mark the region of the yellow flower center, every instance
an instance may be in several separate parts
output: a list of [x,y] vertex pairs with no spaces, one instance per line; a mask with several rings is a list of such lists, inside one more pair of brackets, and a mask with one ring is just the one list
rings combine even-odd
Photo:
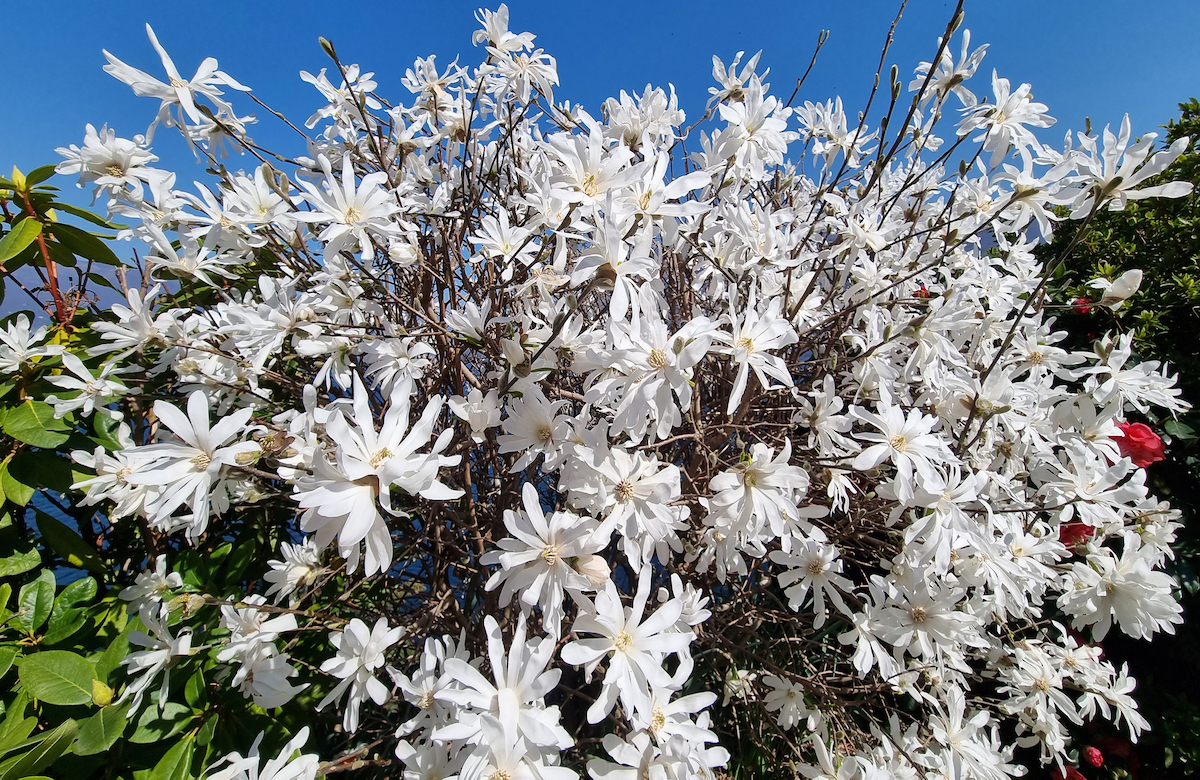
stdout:
[[369,465],[373,468],[378,468],[390,458],[393,456],[389,448],[385,447],[373,454],[369,461]]
[[653,710],[650,725],[651,732],[660,732],[664,727],[666,722],[666,718],[665,714],[661,708],[656,706]]
[[355,207],[351,205],[346,211],[344,215],[344,222],[348,225],[352,225],[360,221],[363,217],[362,213]]
[[106,168],[106,172],[111,176],[121,178],[126,175],[126,171],[122,166],[115,164],[111,164]]
[[615,488],[615,495],[620,502],[625,502],[632,498],[634,493],[634,487],[632,483],[627,480],[622,482]]
[[907,445],[907,440],[905,436],[901,434],[897,434],[889,439],[889,443],[892,448],[901,453],[905,452]]
[[425,691],[422,696],[417,705],[423,710],[429,710],[434,706],[435,702],[433,691]]
[[589,197],[593,197],[598,193],[599,188],[594,174],[589,173],[584,176],[581,188],[585,195]]
[[667,364],[667,356],[664,350],[655,347],[650,353],[648,359],[648,364],[654,369],[659,369],[665,367]]
[[819,560],[811,560],[807,566],[807,571],[809,575],[813,577],[818,576],[824,572],[824,564]]
[[928,615],[924,608],[920,607],[913,607],[910,612],[911,619],[914,624],[922,624],[927,621]]
[[211,457],[208,453],[201,452],[191,459],[191,463],[197,467],[197,470],[204,470],[211,464]]
[[617,650],[624,652],[632,645],[632,637],[628,632],[623,630],[617,636],[614,643]]

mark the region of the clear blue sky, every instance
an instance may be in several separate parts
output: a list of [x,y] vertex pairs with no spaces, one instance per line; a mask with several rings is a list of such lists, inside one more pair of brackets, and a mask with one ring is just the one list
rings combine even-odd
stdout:
[[[318,34],[333,40],[345,62],[359,62],[374,72],[384,94],[408,100],[399,78],[416,57],[435,53],[442,65],[460,54],[462,64],[476,64],[481,53],[470,45],[475,1],[341,3],[261,0],[182,2],[45,0],[5,6],[5,110],[0,113],[0,168],[7,172],[14,163],[26,170],[58,159],[53,148],[82,141],[85,123],[109,124],[125,137],[144,131],[157,106],[103,73],[102,47],[158,77],[162,68],[143,31],[148,20],[180,69],[189,77],[204,56],[217,57],[221,67],[292,118],[306,118],[318,102],[318,94],[296,76],[302,68],[315,72],[329,63],[316,44]],[[713,53],[728,61],[737,50],[763,51],[762,66],[770,66],[773,91],[786,97],[807,65],[818,31],[829,28],[831,37],[799,99],[823,100],[839,93],[856,112],[866,97],[884,36],[899,4],[895,0],[691,1],[585,2],[510,1],[512,29],[537,33],[537,43],[557,58],[561,84],[555,96],[597,111],[602,99],[621,90],[673,83],[691,120],[699,116],[707,97]],[[975,42],[992,44],[975,91],[990,94],[989,79],[993,66],[1016,84],[1027,80],[1059,121],[1048,135],[1057,145],[1067,127],[1082,128],[1085,115],[1098,127],[1131,113],[1136,133],[1149,131],[1176,114],[1176,103],[1200,92],[1200,0],[968,0],[966,22]],[[906,85],[918,60],[929,59],[954,4],[943,0],[911,0],[888,62],[898,64]],[[165,131],[154,141],[164,167],[185,167],[192,159],[177,136]],[[250,133],[260,143],[293,142],[272,118],[258,111],[260,122]],[[248,114],[258,107],[243,99],[236,105]],[[192,174],[182,170],[179,185],[185,188]]]

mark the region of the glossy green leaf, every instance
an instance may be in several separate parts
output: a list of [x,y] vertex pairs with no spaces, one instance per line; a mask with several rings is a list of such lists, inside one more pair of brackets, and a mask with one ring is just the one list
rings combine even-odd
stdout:
[[23,586],[18,597],[18,613],[14,620],[17,626],[27,633],[32,633],[42,626],[48,618],[52,609],[55,592],[55,578],[52,571],[43,570],[37,579]]
[[35,219],[24,218],[13,227],[0,241],[0,263],[6,263],[35,241],[42,231],[42,224]]
[[50,450],[23,450],[15,455],[9,464],[9,471],[15,479],[23,484],[38,488],[48,488],[57,492],[66,493],[71,489],[72,481],[73,463],[67,458],[61,456]]
[[24,483],[12,475],[8,469],[11,461],[0,463],[0,484],[6,499],[20,506],[26,506],[32,498],[35,491],[35,487]]
[[43,769],[49,766],[69,749],[78,731],[76,720],[70,719],[44,735],[29,751],[0,763],[0,780],[16,780],[36,775]]
[[55,209],[79,218],[83,219],[96,225],[110,229],[123,229],[127,227],[126,225],[108,221],[97,215],[91,212],[67,203],[55,203]]
[[[108,648],[95,659],[95,665],[99,679],[107,683],[112,672],[119,666],[121,661],[128,655],[129,647],[128,635],[134,631],[143,627],[138,619],[129,619],[121,628],[121,632],[111,643]],[[125,617],[125,605],[121,603],[113,607],[121,617]]]
[[65,245],[55,241],[47,239],[45,245],[47,252],[52,260],[59,265],[72,268],[77,265],[77,259],[75,253]]
[[122,265],[119,259],[101,239],[82,229],[67,224],[56,224],[51,229],[56,240],[76,255],[106,265]]
[[68,563],[76,568],[82,568],[97,574],[103,574],[105,570],[103,562],[93,547],[85,542],[79,535],[48,514],[38,511],[36,515],[38,529],[47,545]]
[[69,426],[64,421],[54,418],[54,410],[52,406],[43,402],[28,399],[20,405],[8,410],[3,419],[3,431],[18,440],[37,447],[53,448],[65,442],[68,437]]
[[7,674],[18,654],[18,648],[14,646],[9,646],[5,647],[0,647],[0,680]]
[[92,601],[95,597],[97,590],[97,582],[90,577],[86,577],[67,586],[56,598],[43,640],[44,644],[53,645],[71,636],[86,623]]
[[208,715],[203,724],[197,732],[197,743],[201,746],[205,746],[210,743],[215,733],[219,718],[216,710],[212,710]]
[[204,676],[204,668],[199,668],[188,680],[185,686],[184,692],[185,700],[191,707],[198,709],[202,709],[207,700],[207,693]]
[[50,704],[67,705],[85,704],[92,701],[93,687],[92,682],[96,677],[95,667],[86,659],[72,652],[51,649],[24,657],[18,667],[21,684],[34,698]]
[[189,735],[170,749],[152,770],[144,773],[134,773],[140,780],[185,780],[191,777],[191,765],[194,748],[194,736]]
[[56,166],[53,164],[48,164],[37,168],[26,175],[26,186],[31,188],[51,178],[55,173]]
[[77,755],[91,755],[108,750],[121,736],[127,725],[127,706],[116,707],[111,706],[103,708],[98,712],[80,723],[78,735],[72,749]]
[[0,577],[10,577],[33,569],[41,563],[41,554],[36,548],[28,547],[4,558],[0,558]]
[[161,714],[155,706],[148,706],[141,713],[134,732],[129,738],[131,742],[142,744],[154,743],[175,735],[184,729],[192,717],[192,710],[185,705],[175,702],[167,701]]
[[37,716],[26,717],[25,713],[30,700],[28,694],[22,691],[17,694],[15,699],[8,707],[4,718],[0,723],[0,755],[12,749],[26,739],[37,723]]

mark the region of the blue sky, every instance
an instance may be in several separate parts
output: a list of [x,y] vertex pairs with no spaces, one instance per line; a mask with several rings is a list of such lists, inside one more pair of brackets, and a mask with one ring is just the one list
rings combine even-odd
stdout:
[[[149,21],[181,70],[189,76],[205,56],[215,56],[223,69],[254,89],[263,100],[294,118],[305,119],[318,103],[317,93],[296,76],[302,68],[315,72],[329,63],[316,44],[318,34],[333,39],[344,62],[359,62],[375,72],[382,94],[408,99],[398,80],[416,56],[435,54],[442,65],[459,55],[463,64],[476,64],[481,53],[470,46],[477,1],[347,3],[207,0],[198,3],[58,0],[8,5],[5,10],[6,110],[0,114],[0,166],[5,172],[15,163],[25,170],[58,159],[53,148],[82,141],[85,123],[109,124],[125,137],[144,131],[156,108],[155,101],[140,99],[102,71],[104,47],[136,67],[161,76],[161,67],[142,26]],[[673,82],[691,119],[700,116],[711,80],[711,56],[764,50],[761,66],[770,66],[773,91],[786,98],[808,63],[819,30],[828,28],[832,35],[799,99],[823,100],[840,93],[854,111],[864,102],[887,29],[899,4],[894,0],[691,2],[551,2],[516,0],[510,3],[513,30],[537,33],[537,43],[557,58],[561,85],[555,96],[597,111],[605,96]],[[988,79],[993,66],[1016,84],[1027,80],[1059,121],[1047,134],[1058,145],[1067,127],[1082,128],[1085,115],[1098,127],[1131,113],[1136,133],[1149,131],[1176,114],[1176,103],[1200,92],[1200,53],[1194,39],[1200,27],[1200,3],[1195,0],[968,0],[966,24],[975,42],[992,44],[975,91],[990,94]],[[888,63],[896,63],[906,84],[917,61],[930,58],[954,5],[943,0],[910,0]],[[154,140],[163,167],[184,168],[192,161],[180,139],[165,131]],[[251,128],[252,137],[267,146],[295,141],[259,110],[260,124]],[[248,114],[257,107],[243,99],[235,104]],[[180,187],[191,177],[181,170]]]

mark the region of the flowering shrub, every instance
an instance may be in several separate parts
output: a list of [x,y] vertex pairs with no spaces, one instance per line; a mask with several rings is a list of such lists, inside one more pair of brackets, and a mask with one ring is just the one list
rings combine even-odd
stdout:
[[[151,735],[154,776],[307,777],[358,766],[412,778],[706,778],[739,766],[822,778],[1021,775],[1028,760],[1075,772],[1084,722],[1106,719],[1136,737],[1144,727],[1127,673],[1108,664],[1096,643],[1112,630],[1145,639],[1182,621],[1164,572],[1178,515],[1146,492],[1144,471],[1121,444],[1126,411],[1186,409],[1164,365],[1132,362],[1128,336],[1102,339],[1093,352],[1065,351],[1047,309],[1047,283],[1064,258],[1039,263],[1031,251],[1064,204],[1079,218],[1147,196],[1184,195],[1187,185],[1136,188],[1174,158],[1123,135],[1070,135],[1061,151],[1041,144],[1030,129],[1052,125],[1047,107],[994,73],[986,100],[968,89],[986,48],[952,50],[959,15],[905,92],[895,69],[871,100],[888,106],[872,126],[856,124],[838,100],[792,107],[770,93],[753,59],[716,60],[708,112],[689,127],[672,90],[608,99],[600,116],[554,99],[555,61],[526,33],[512,33],[506,7],[478,13],[484,61],[473,70],[420,58],[406,74],[407,103],[377,95],[371,73],[339,61],[307,80],[325,101],[297,130],[306,145],[286,155],[257,147],[233,99],[261,100],[209,59],[186,81],[157,41],[166,80],[108,55],[110,74],[161,104],[145,138],[92,129],[57,168],[105,197],[109,217],[148,246],[136,286],[120,275],[124,302],[91,313],[52,309],[56,336],[14,318],[0,348],[0,364],[52,441],[4,421],[10,437],[77,464],[69,509],[95,526],[96,554],[139,575],[106,574],[133,617],[109,702],[93,701],[117,739]],[[159,125],[177,129],[216,178],[183,192],[147,146]],[[9,233],[58,231],[56,217],[28,200]],[[40,698],[26,670],[48,651],[32,651],[19,665],[19,695]],[[231,150],[259,162],[235,172],[222,159]],[[49,269],[55,258],[31,242],[21,249]],[[337,729],[302,730],[321,711]]]

